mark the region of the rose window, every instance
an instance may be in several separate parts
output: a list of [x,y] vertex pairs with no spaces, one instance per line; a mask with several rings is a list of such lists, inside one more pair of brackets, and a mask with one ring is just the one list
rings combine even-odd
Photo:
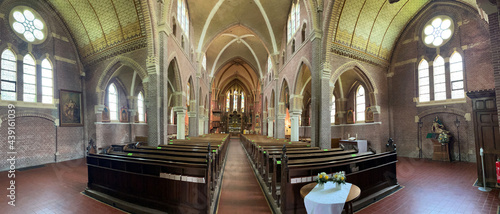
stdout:
[[427,46],[432,47],[439,47],[446,43],[451,37],[453,33],[453,24],[452,19],[446,16],[438,16],[433,19],[426,24],[424,28],[423,35],[424,42]]
[[45,25],[39,14],[33,10],[27,7],[23,6],[18,6],[12,10],[10,22],[13,29],[17,34],[20,38],[28,42],[37,44],[43,42],[46,37],[47,30]]

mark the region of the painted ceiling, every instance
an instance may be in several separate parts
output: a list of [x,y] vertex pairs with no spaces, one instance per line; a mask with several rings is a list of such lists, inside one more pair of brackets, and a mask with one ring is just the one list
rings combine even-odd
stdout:
[[[432,1],[428,0],[400,0],[399,2],[390,4],[388,1],[374,0],[346,0],[342,1],[337,1],[333,14],[339,14],[338,18],[333,16],[332,20],[338,20],[336,24],[336,28],[332,42],[355,49],[387,61],[391,58],[392,51],[397,39],[411,19],[426,5]],[[476,0],[459,0],[477,8]]]
[[119,45],[137,38],[145,36],[145,29],[141,22],[143,17],[140,0],[47,0],[56,10],[61,16],[70,30],[76,42],[80,54],[83,59],[114,46]]

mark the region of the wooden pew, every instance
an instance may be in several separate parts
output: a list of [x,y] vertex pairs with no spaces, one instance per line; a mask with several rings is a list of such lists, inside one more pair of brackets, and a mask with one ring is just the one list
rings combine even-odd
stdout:
[[358,157],[372,155],[374,154],[371,152],[362,153],[354,154],[358,152],[354,150],[350,150],[346,151],[338,151],[321,153],[305,154],[292,154],[288,156],[288,154],[284,153],[281,155],[281,159],[274,155],[273,162],[273,172],[277,172],[272,174],[271,187],[273,198],[279,202],[280,198],[281,188],[281,183],[282,179],[281,177],[285,168],[283,168],[282,163],[285,157],[289,166],[298,165],[302,165],[308,163],[320,163],[336,161],[342,161],[349,160],[355,157]]
[[147,207],[170,213],[207,213],[210,208],[211,196],[211,165],[207,163],[210,158],[202,159],[195,158],[185,162],[182,160],[174,159],[176,160],[156,157],[161,155],[138,154],[128,155],[121,155],[119,151],[114,154],[88,154],[87,158],[88,172],[88,183],[87,194],[96,195],[95,191],[106,194],[113,197]]
[[347,177],[346,181],[355,184],[362,189],[360,200],[391,186],[397,186],[396,171],[396,167],[397,157],[395,152],[384,152],[386,153],[364,155],[358,154],[349,158],[340,158],[340,156],[331,160],[319,159],[315,161],[305,159],[296,161],[290,160],[284,155],[282,161],[280,199],[281,213],[305,213],[305,208],[300,193],[300,188],[314,180],[318,173],[323,172],[330,174],[341,171],[345,172]]

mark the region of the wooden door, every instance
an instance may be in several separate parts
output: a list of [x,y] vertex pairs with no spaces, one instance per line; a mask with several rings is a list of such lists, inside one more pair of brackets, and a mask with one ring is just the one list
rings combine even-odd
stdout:
[[490,96],[486,97],[481,97],[473,98],[474,122],[475,127],[476,149],[477,170],[478,176],[478,184],[483,186],[482,167],[480,152],[480,148],[484,148],[484,162],[486,182],[487,186],[493,187],[497,184],[496,180],[495,161],[500,155],[500,136],[498,118],[498,114],[496,104],[496,100],[494,96]]

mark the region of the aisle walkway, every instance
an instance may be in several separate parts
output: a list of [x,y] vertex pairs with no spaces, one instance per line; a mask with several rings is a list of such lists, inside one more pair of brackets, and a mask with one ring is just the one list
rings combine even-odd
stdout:
[[232,213],[236,214],[241,213],[250,213],[254,214],[263,213],[272,213],[269,206],[254,174],[248,159],[240,143],[240,139],[231,139],[229,146],[227,160],[223,177],[221,195],[219,201],[218,212],[219,214]]

